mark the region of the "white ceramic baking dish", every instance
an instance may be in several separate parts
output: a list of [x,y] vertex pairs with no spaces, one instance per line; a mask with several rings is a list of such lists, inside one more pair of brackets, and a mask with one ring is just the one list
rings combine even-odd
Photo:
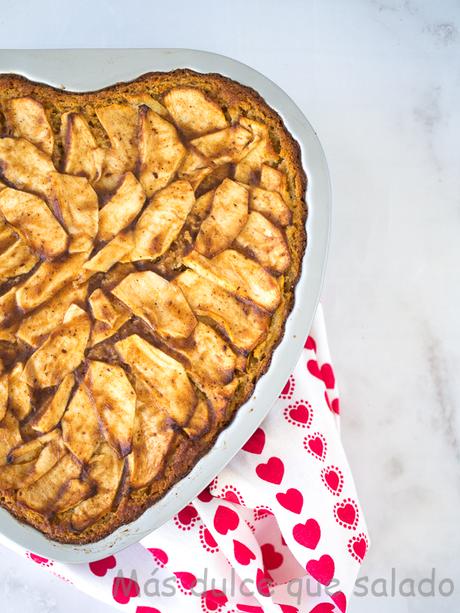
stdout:
[[219,436],[215,445],[197,464],[192,471],[138,519],[118,529],[106,538],[89,545],[60,544],[50,540],[36,530],[15,520],[8,512],[0,508],[0,532],[9,539],[22,546],[46,557],[70,563],[89,562],[118,551],[139,540],[168,520],[199,493],[233,457],[265,417],[279,394],[298,359],[311,324],[319,298],[327,255],[330,226],[331,202],[329,174],[323,150],[313,129],[300,110],[285,92],[263,75],[247,66],[230,58],[207,52],[181,49],[88,49],[84,50],[0,50],[0,73],[17,73],[36,81],[75,91],[96,90],[121,81],[129,81],[149,71],[167,71],[178,68],[189,68],[201,72],[218,72],[255,89],[282,117],[287,128],[301,145],[303,165],[308,177],[307,201],[308,205],[307,233],[308,238],[301,276],[296,289],[295,305],[287,321],[283,339],[275,351],[268,372],[260,379],[250,400],[240,408],[234,420]]

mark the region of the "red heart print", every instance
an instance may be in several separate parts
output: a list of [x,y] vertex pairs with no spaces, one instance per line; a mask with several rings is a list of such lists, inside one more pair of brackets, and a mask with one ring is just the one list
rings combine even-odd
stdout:
[[307,572],[319,583],[327,586],[332,581],[334,574],[335,569],[335,565],[333,560],[331,556],[324,554],[317,560],[312,559],[307,563],[306,568]]
[[186,571],[180,571],[176,572],[173,572],[182,587],[189,592],[197,584],[197,580],[194,574],[190,572]]
[[310,549],[315,549],[317,546],[321,536],[321,531],[320,526],[316,520],[310,517],[304,524],[298,524],[293,527],[293,537],[299,544]]
[[339,591],[334,594],[331,595],[331,598],[342,613],[346,613],[347,602],[346,597],[344,593],[340,591]]
[[312,455],[319,460],[324,461],[326,456],[327,446],[326,440],[322,434],[318,433],[310,434],[304,439],[304,448]]
[[136,613],[162,613],[156,608],[146,606],[138,606],[136,609]]
[[265,444],[265,434],[264,429],[258,428],[248,440],[242,448],[243,450],[257,455],[261,454],[264,448]]
[[327,391],[325,391],[324,394],[326,402],[330,410],[338,415],[340,414],[340,411],[339,398],[337,397],[330,401],[329,396]]
[[283,555],[277,551],[274,546],[270,543],[266,543],[261,546],[262,559],[263,561],[265,571],[275,570],[281,566],[283,562]]
[[205,503],[210,502],[213,498],[212,494],[210,492],[209,487],[208,487],[204,489],[197,497],[200,501]]
[[233,486],[230,485],[223,488],[223,499],[236,504],[244,506],[244,502],[242,496],[238,490]]
[[351,555],[354,559],[360,563],[362,562],[367,552],[368,546],[368,541],[366,536],[363,532],[357,536],[350,539],[348,543],[348,550]]
[[160,567],[164,567],[168,562],[168,555],[162,549],[156,548],[148,548],[148,550],[152,555],[157,563]]
[[280,394],[279,398],[284,399],[290,400],[292,398],[295,388],[295,380],[292,374],[287,381],[281,393]]
[[344,479],[343,474],[339,468],[335,466],[329,466],[322,469],[321,473],[321,477],[323,482],[332,494],[338,495],[342,492]]
[[334,515],[337,522],[343,527],[350,529],[354,529],[358,522],[359,516],[357,504],[352,499],[348,498],[340,502],[336,503],[334,507]]
[[48,567],[53,565],[53,561],[32,552],[27,552],[27,557],[36,563],[42,566],[46,566]]
[[272,510],[266,507],[262,506],[256,506],[254,509],[254,519],[259,520],[263,519],[273,514]]
[[312,609],[311,609],[310,613],[333,613],[335,609],[335,608],[334,604],[330,603],[321,603],[317,605]]
[[311,424],[313,416],[311,405],[306,401],[297,401],[294,405],[290,405],[284,409],[283,414],[286,420],[292,425],[303,428],[308,428]]
[[174,518],[176,526],[183,530],[190,530],[195,524],[198,519],[198,513],[196,509],[190,504],[189,504],[180,511]]
[[282,612],[283,613],[299,613],[299,609],[298,608],[291,605],[283,605],[281,604],[279,605]]
[[296,514],[300,514],[303,506],[303,496],[301,492],[295,488],[290,488],[284,493],[281,492],[276,494],[276,498],[280,505],[286,509]]
[[320,367],[317,360],[309,360],[307,363],[307,367],[310,373],[317,378],[323,381],[327,389],[333,389],[335,385],[335,379],[334,375],[333,370],[330,364],[325,363]]
[[207,528],[201,525],[200,530],[200,542],[202,546],[205,550],[209,552],[214,553],[218,550],[218,545],[214,538]]
[[120,604],[127,604],[131,598],[138,597],[140,593],[140,589],[138,583],[130,578],[120,577],[113,578],[112,593],[114,600]]
[[268,578],[264,572],[260,569],[258,569],[256,575],[256,587],[258,592],[263,596],[268,597],[270,594],[269,582]]
[[248,565],[251,561],[256,559],[255,554],[245,545],[237,540],[233,540],[234,550],[234,554],[236,561],[242,565]]
[[243,604],[237,604],[237,610],[242,612],[245,613],[264,613],[264,611],[262,607]]
[[279,485],[283,479],[284,471],[284,464],[278,457],[274,456],[269,459],[266,464],[260,463],[256,468],[256,474],[262,479],[268,482]]
[[116,564],[116,560],[113,555],[107,557],[100,560],[89,563],[89,568],[93,574],[100,577],[105,576],[108,570],[115,568]]
[[228,531],[233,531],[238,527],[239,523],[239,518],[237,513],[231,509],[223,505],[219,505],[216,511],[214,518],[214,526],[216,531],[223,535],[226,535]]
[[227,597],[221,590],[213,589],[202,593],[201,598],[202,602],[205,606],[207,611],[211,611],[211,612],[220,610],[228,601]]
[[312,336],[308,336],[306,341],[305,344],[305,348],[311,350],[316,351],[316,343]]

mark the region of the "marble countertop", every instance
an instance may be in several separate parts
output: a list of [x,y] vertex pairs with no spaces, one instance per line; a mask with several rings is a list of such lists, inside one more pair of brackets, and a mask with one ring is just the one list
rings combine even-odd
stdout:
[[[439,613],[460,609],[460,536],[456,525],[460,503],[460,379],[459,268],[460,256],[460,5],[458,0],[350,0],[292,0],[178,2],[160,6],[146,0],[60,1],[3,2],[0,17],[2,47],[173,47],[200,48],[229,55],[263,72],[287,91],[308,116],[324,145],[332,176],[334,200],[334,223],[329,263],[323,298],[331,348],[342,395],[343,435],[374,545],[361,571],[370,594],[353,599],[350,612]],[[94,613],[104,613],[110,610],[5,549],[0,554],[0,600],[4,613],[75,613],[88,607]],[[401,580],[429,577],[435,567],[437,596],[400,596],[398,587]],[[452,579],[455,591],[449,598],[439,594],[439,581]],[[379,597],[385,587],[390,595],[392,568],[396,574],[396,596]],[[60,25],[51,17],[58,6]]]

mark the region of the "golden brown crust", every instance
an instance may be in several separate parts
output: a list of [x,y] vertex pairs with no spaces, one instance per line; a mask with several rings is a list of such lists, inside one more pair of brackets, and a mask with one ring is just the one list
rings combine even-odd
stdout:
[[[181,430],[176,436],[163,475],[147,487],[124,496],[119,492],[116,499],[122,501],[115,509],[81,532],[74,532],[65,520],[65,513],[57,517],[47,517],[19,503],[13,493],[3,491],[0,504],[20,520],[32,525],[52,539],[64,543],[84,544],[94,542],[106,536],[122,525],[134,520],[163,495],[176,482],[187,474],[201,457],[211,448],[219,432],[231,421],[237,410],[251,395],[258,379],[269,368],[273,352],[283,336],[285,323],[294,303],[294,290],[301,271],[301,264],[306,245],[305,223],[307,212],[305,199],[306,176],[302,167],[300,147],[284,126],[282,119],[254,90],[218,74],[201,74],[185,68],[167,73],[148,73],[129,83],[119,83],[92,93],[73,93],[30,81],[18,75],[0,75],[0,98],[2,102],[13,97],[30,96],[40,101],[44,106],[55,136],[53,160],[57,165],[63,158],[63,144],[60,138],[60,116],[66,112],[83,112],[99,146],[108,146],[107,137],[96,117],[95,106],[116,103],[147,94],[158,100],[173,87],[181,86],[198,88],[221,106],[230,124],[242,115],[268,126],[271,143],[278,159],[276,166],[287,175],[292,214],[292,224],[284,230],[291,258],[290,267],[281,278],[282,300],[272,317],[268,336],[248,357],[247,371],[238,375],[238,385],[227,411],[200,439],[191,441]],[[210,180],[209,189],[214,187]]]

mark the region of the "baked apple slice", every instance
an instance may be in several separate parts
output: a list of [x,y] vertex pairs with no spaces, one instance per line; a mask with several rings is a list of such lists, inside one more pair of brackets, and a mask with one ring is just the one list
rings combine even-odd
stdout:
[[145,193],[141,185],[137,180],[133,173],[127,172],[122,178],[115,191],[106,202],[100,212],[99,217],[99,223],[98,240],[106,242],[110,240],[132,222],[141,210],[145,200]]
[[215,165],[219,165],[227,163],[235,163],[243,157],[250,148],[253,138],[252,132],[239,124],[196,138],[190,141],[191,145],[197,149],[202,155],[212,160]]
[[48,194],[48,180],[49,174],[56,170],[49,156],[43,152],[33,144],[24,138],[10,138],[6,137],[0,139],[0,176],[4,178],[10,186],[32,192],[46,198]]
[[98,287],[91,295],[88,300],[95,320],[92,327],[90,345],[93,346],[115,334],[124,323],[130,319],[131,313],[122,303],[112,296],[109,297],[105,292]]
[[113,266],[129,254],[130,254],[134,247],[133,234],[131,230],[125,230],[117,235],[111,240],[90,259],[83,266],[84,270],[95,272],[106,272]]
[[187,138],[191,138],[226,128],[228,124],[224,114],[220,106],[209,98],[201,91],[192,87],[176,87],[171,90],[164,96],[163,100],[166,107],[174,122],[185,135]]
[[70,236],[69,253],[77,253],[90,251],[98,231],[99,217],[98,197],[96,193],[85,177],[80,177],[52,172],[50,176],[50,194],[49,198],[56,213],[62,221]]
[[261,165],[260,182],[259,186],[263,189],[276,192],[281,196],[286,204],[289,200],[289,194],[286,174],[278,169],[266,164]]
[[23,441],[19,427],[19,423],[17,419],[10,408],[8,408],[0,423],[0,466],[6,463],[9,454],[13,448],[21,444]]
[[196,190],[200,184],[208,175],[212,173],[214,166],[212,162],[206,158],[193,148],[190,148],[183,159],[180,167],[178,171],[178,178],[188,180],[191,184],[194,190]]
[[139,110],[139,179],[149,198],[157,191],[165,187],[169,183],[180,166],[186,152],[185,148],[180,139],[175,126],[147,107],[142,105]]
[[119,487],[120,481],[122,477],[125,461],[118,456],[109,445],[103,442],[89,462],[87,470],[88,479],[94,483],[96,488],[96,494],[78,504],[73,510],[71,517],[71,522],[73,529],[80,531],[85,529],[106,513],[110,511]]
[[84,352],[88,342],[91,325],[89,317],[85,311],[73,303],[67,311],[62,324],[52,331],[45,341],[30,357],[27,361],[21,376],[25,382],[32,386],[37,386],[42,388],[57,385],[68,374],[72,372],[80,365],[84,358]]
[[3,372],[0,376],[0,423],[4,418],[6,414],[8,406],[8,392],[9,394],[8,374]]
[[85,118],[81,113],[73,112],[62,113],[61,120],[61,137],[64,149],[63,171],[68,174],[86,177],[90,183],[94,183],[98,181],[101,176],[104,157],[104,151],[97,144]]
[[87,387],[82,382],[73,395],[61,420],[62,433],[63,439],[68,449],[82,462],[87,462],[91,457],[95,451],[101,440],[101,432],[98,417]]
[[250,192],[250,209],[261,213],[276,225],[285,226],[289,225],[292,220],[292,213],[280,194],[278,192],[266,190],[259,187],[251,187]]
[[184,180],[178,180],[156,193],[140,217],[135,227],[134,232],[135,247],[132,254],[132,260],[154,259],[164,254],[179,234],[189,213],[194,205],[195,197],[191,184]]
[[115,343],[115,348],[124,362],[129,365],[135,376],[140,378],[151,388],[153,398],[158,406],[162,407],[179,426],[186,426],[197,404],[196,394],[184,368],[180,363],[162,351],[153,346],[136,334],[135,334]]
[[138,109],[132,105],[115,103],[104,107],[100,107],[96,109],[96,114],[101,124],[108,135],[111,145],[124,167],[124,172],[134,170],[137,157],[137,140],[138,118]]
[[275,274],[281,274],[288,269],[290,262],[290,255],[286,239],[281,229],[274,225],[265,217],[257,211],[252,211],[249,215],[247,223],[234,242],[235,246],[251,257],[255,258],[266,270]]
[[89,360],[89,364],[84,381],[99,418],[103,431],[108,442],[121,458],[129,454],[131,450],[136,404],[136,395],[126,374],[121,366],[93,360]]
[[48,433],[57,426],[61,419],[67,406],[69,399],[75,383],[74,375],[70,373],[64,377],[56,390],[53,396],[48,400],[33,414],[30,420],[26,424],[35,431],[42,434]]
[[166,338],[183,339],[188,338],[195,328],[197,321],[181,290],[153,271],[129,273],[111,292],[128,307],[134,314],[142,319],[149,325],[162,337]]
[[87,284],[83,284],[79,286],[67,285],[60,290],[47,302],[22,319],[17,332],[17,337],[32,347],[36,348],[45,340],[49,333],[62,323],[65,314],[72,303],[83,304],[86,298],[87,292]]
[[249,300],[266,310],[272,313],[280,303],[281,297],[280,288],[277,281],[258,263],[231,249],[228,249],[209,259],[194,251],[183,258],[184,264],[199,274],[228,291],[236,295]]
[[193,440],[200,438],[209,431],[211,420],[211,416],[212,412],[208,402],[206,399],[201,398],[198,402],[197,406],[188,424],[183,429],[189,438]]
[[269,315],[256,306],[244,302],[218,285],[190,270],[186,270],[177,277],[173,282],[179,286],[196,315],[210,318],[223,330],[234,346],[244,353],[250,352],[266,335],[270,319]]
[[[0,253],[2,253],[17,240],[18,237],[16,232],[9,226],[5,220],[0,215]],[[7,187],[3,185],[0,190],[0,192]]]
[[27,273],[38,263],[39,259],[21,238],[17,238],[14,242],[5,249],[0,255],[0,278],[6,281],[8,279]]
[[16,229],[28,245],[43,259],[50,260],[57,258],[66,251],[68,242],[68,235],[43,200],[37,196],[26,192],[10,188],[6,188],[0,191],[0,210],[7,222]]
[[208,217],[203,221],[195,243],[195,249],[202,254],[210,257],[227,248],[244,228],[248,218],[248,190],[243,186],[229,179],[225,179],[215,191],[211,209]]
[[236,165],[234,174],[235,180],[250,184],[254,183],[260,172],[261,165],[267,162],[273,162],[277,160],[277,156],[270,139],[269,131],[267,126],[254,120],[244,117],[240,118],[240,124],[252,134],[252,145],[248,150],[246,155],[242,156]]
[[43,106],[41,103],[29,96],[8,99],[3,107],[9,133],[15,137],[22,137],[26,139],[36,146],[49,156],[53,156],[54,136]]
[[24,379],[24,364],[17,362],[9,374],[9,380],[8,384],[9,388],[9,397],[8,402],[11,409],[16,418],[20,421],[24,420],[30,413],[32,409],[32,390]]

